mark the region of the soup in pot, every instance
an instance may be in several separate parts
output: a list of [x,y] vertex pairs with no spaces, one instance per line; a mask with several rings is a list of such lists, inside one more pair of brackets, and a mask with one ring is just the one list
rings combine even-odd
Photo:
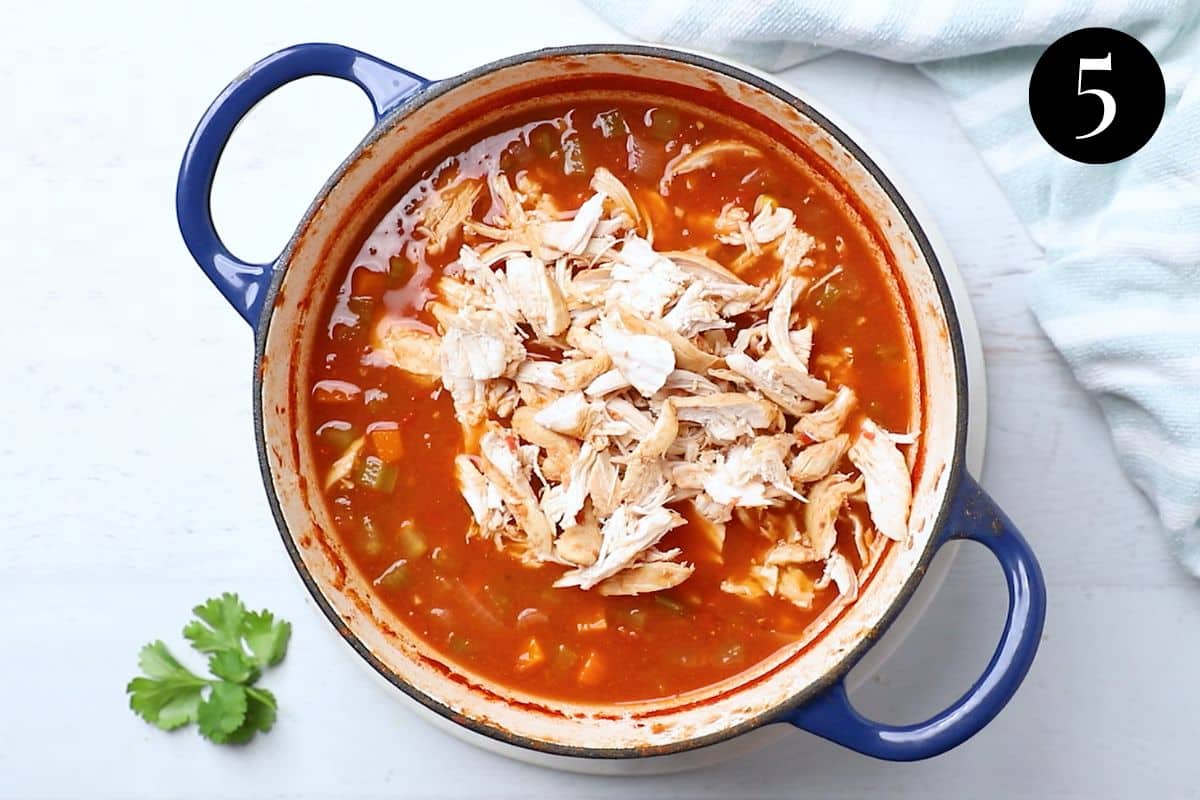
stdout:
[[309,370],[313,450],[338,538],[386,606],[419,638],[465,675],[539,697],[582,703],[620,703],[668,697],[728,680],[817,630],[855,598],[890,543],[906,541],[919,409],[914,347],[902,300],[876,239],[839,188],[804,159],[714,111],[633,93],[616,98],[565,97],[497,121],[473,138],[451,144],[419,173],[370,235],[327,299]]

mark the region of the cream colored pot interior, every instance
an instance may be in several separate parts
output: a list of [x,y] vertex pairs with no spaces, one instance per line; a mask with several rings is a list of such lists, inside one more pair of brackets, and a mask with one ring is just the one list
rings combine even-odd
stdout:
[[[383,675],[420,701],[460,722],[507,740],[561,752],[630,755],[666,752],[732,735],[763,721],[778,707],[829,683],[875,635],[919,575],[950,476],[960,409],[949,323],[930,267],[902,213],[868,169],[820,125],[769,91],[698,65],[643,53],[563,53],[513,61],[473,78],[455,82],[399,120],[385,123],[363,150],[351,160],[310,215],[287,255],[286,273],[275,300],[261,360],[263,437],[277,505],[310,585],[341,623],[340,630]],[[908,307],[919,354],[922,415],[911,546],[891,546],[855,604],[830,610],[819,633],[726,683],[661,702],[615,707],[590,707],[554,702],[510,692],[443,662],[406,633],[404,625],[375,600],[367,580],[354,570],[338,542],[322,500],[305,431],[308,355],[329,285],[419,166],[447,142],[445,131],[456,137],[489,122],[489,98],[503,96],[506,113],[540,93],[569,91],[563,77],[589,84],[597,80],[612,90],[630,89],[629,78],[658,80],[657,89],[674,96],[711,92],[773,121],[840,177],[856,205],[872,217]]]

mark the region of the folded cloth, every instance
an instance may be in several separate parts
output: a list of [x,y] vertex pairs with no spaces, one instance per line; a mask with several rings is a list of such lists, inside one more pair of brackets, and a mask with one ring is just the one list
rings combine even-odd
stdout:
[[[1156,506],[1174,553],[1191,572],[1200,576],[1200,150],[1195,144],[1200,125],[1200,39],[1197,4],[1164,0],[1044,0],[1008,3],[965,0],[855,0],[846,3],[797,0],[586,0],[595,10],[634,37],[720,53],[774,71],[839,48],[915,65],[946,92],[957,117],[1037,243],[1045,250],[1047,266],[1031,276],[1030,305],[1042,328],[1104,411],[1122,467]],[[1158,58],[1166,83],[1166,114],[1158,130],[1143,150],[1113,165],[1076,164],[1052,150],[1034,129],[1027,102],[1029,74],[1044,47],[1068,32],[1085,27],[1113,27],[1137,37]]]

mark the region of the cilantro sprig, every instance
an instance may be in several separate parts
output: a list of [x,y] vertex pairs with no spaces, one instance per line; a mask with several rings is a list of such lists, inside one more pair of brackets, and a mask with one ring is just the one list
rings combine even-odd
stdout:
[[198,652],[208,655],[209,678],[198,676],[176,659],[161,640],[145,645],[138,656],[142,675],[131,680],[127,686],[131,709],[147,722],[167,731],[195,722],[201,734],[215,743],[246,743],[258,732],[267,732],[275,722],[277,706],[273,693],[255,685],[265,669],[279,663],[284,657],[291,632],[291,623],[277,619],[268,611],[249,612],[236,594],[226,593],[192,609],[196,617],[183,628],[183,635]]

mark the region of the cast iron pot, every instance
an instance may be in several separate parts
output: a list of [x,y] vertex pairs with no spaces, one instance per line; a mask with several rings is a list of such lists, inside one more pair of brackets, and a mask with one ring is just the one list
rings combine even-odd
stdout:
[[[655,759],[722,744],[775,722],[793,725],[870,756],[900,761],[928,758],[960,745],[990,722],[1011,698],[1032,664],[1045,617],[1045,590],[1039,567],[1024,538],[963,467],[968,392],[962,335],[945,277],[924,232],[892,182],[847,134],[816,109],[763,76],[702,56],[654,47],[595,45],[560,48],[514,56],[445,80],[431,81],[353,49],[331,44],[306,44],[275,52],[236,78],[206,111],[186,150],[177,185],[177,215],[185,242],[200,267],[256,332],[254,387],[255,424],[265,488],[287,551],[305,585],[331,624],[366,663],[394,688],[474,740],[510,755],[580,770],[607,760]],[[416,639],[375,597],[367,580],[355,571],[335,536],[315,475],[306,405],[309,355],[329,286],[411,177],[444,143],[550,94],[628,91],[631,79],[673,99],[715,104],[813,159],[869,221],[903,294],[917,343],[920,386],[920,432],[909,545],[891,545],[853,605],[836,604],[817,621],[809,637],[722,684],[652,702],[597,707],[545,700],[498,686],[442,659]],[[339,77],[360,86],[373,104],[377,124],[323,187],[281,255],[271,263],[251,264],[232,256],[214,230],[208,199],[217,163],[233,128],[256,103],[291,80],[314,75]],[[866,720],[849,703],[843,678],[907,603],[940,546],[952,540],[973,540],[987,547],[1001,564],[1009,590],[1008,614],[1000,643],[979,680],[949,708],[920,724],[897,726]]]

